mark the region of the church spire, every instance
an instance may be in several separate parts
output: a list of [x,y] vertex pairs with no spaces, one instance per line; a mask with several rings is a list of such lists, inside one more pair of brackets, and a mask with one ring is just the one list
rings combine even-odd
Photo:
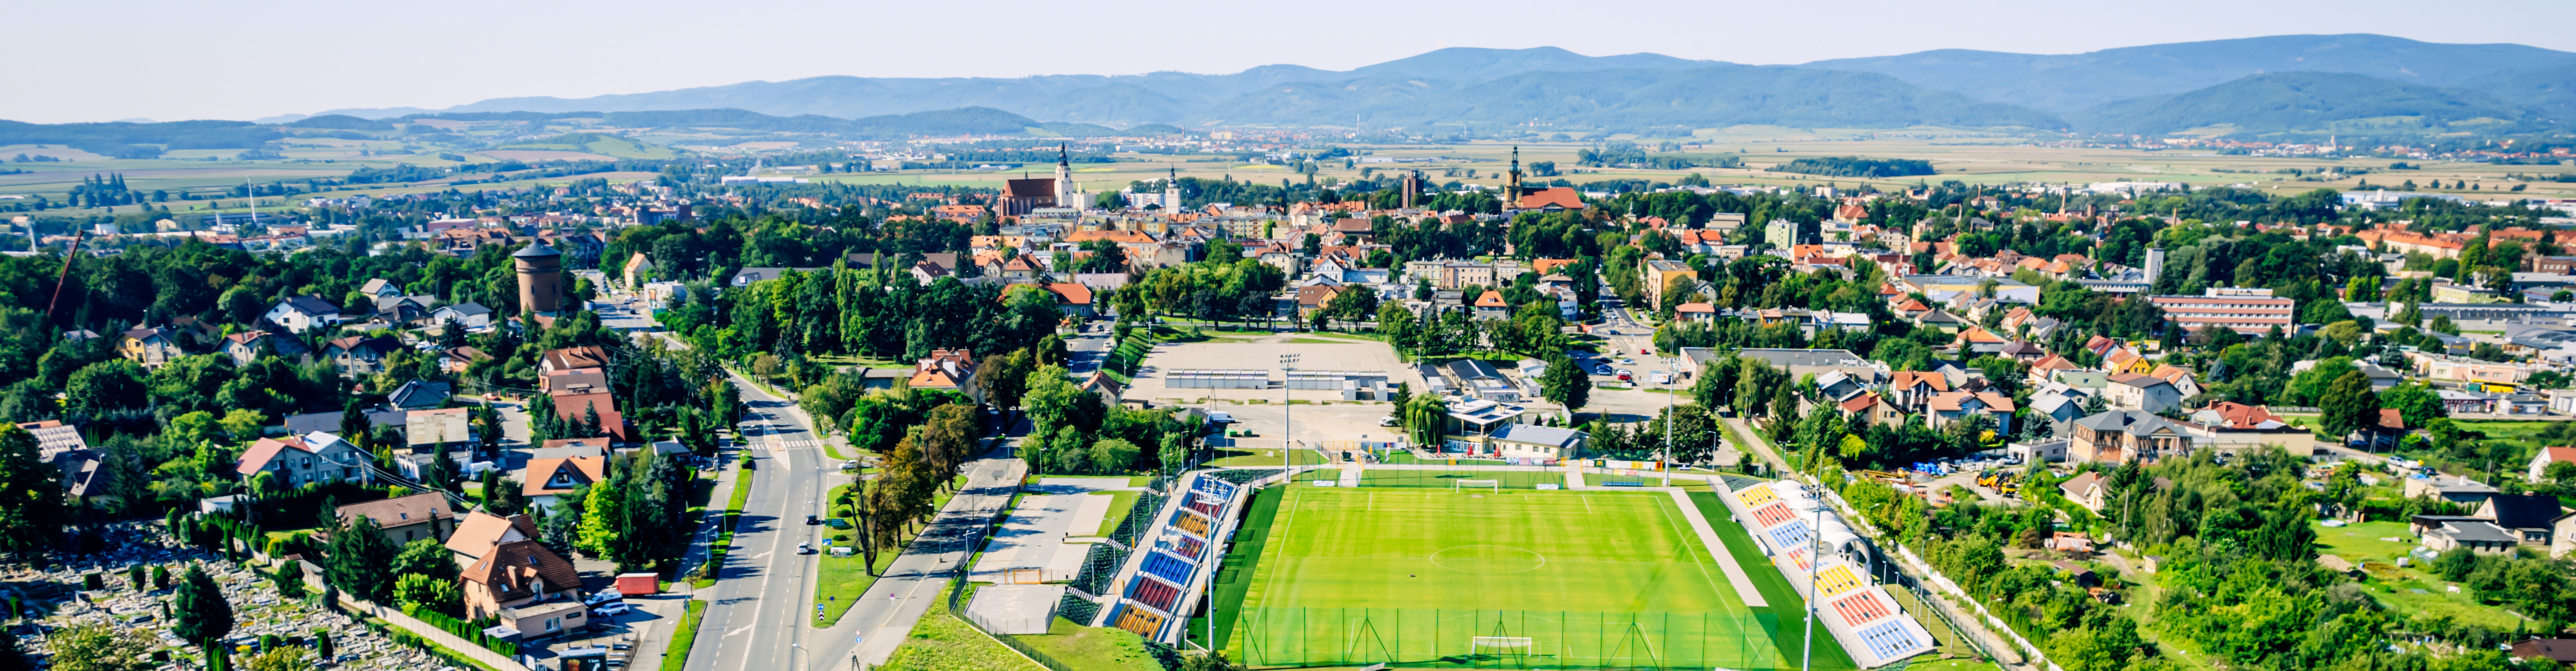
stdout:
[[1505,194],[1503,206],[1507,208],[1517,208],[1524,191],[1517,145],[1512,150],[1511,166],[1508,173],[1504,190]]

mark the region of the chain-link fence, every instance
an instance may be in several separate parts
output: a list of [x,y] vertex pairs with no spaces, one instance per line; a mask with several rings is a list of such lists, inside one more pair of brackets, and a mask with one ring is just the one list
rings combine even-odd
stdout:
[[1779,625],[1775,615],[1738,613],[1616,613],[1563,611],[1258,607],[1245,609],[1239,619],[1240,648],[1244,664],[1269,667],[1390,665],[1411,668],[1599,669],[1781,669],[1797,666],[1776,648],[1773,635]]

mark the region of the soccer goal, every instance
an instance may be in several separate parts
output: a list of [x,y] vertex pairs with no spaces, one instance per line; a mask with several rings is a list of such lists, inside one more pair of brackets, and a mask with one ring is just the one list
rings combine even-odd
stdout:
[[1462,492],[1467,489],[1488,489],[1497,494],[1499,493],[1499,479],[1488,479],[1484,480],[1458,480],[1454,482],[1453,492]]
[[1534,649],[1534,639],[1529,637],[1503,637],[1479,636],[1472,638],[1468,659],[1477,659],[1479,654],[1504,655],[1517,655],[1526,658]]

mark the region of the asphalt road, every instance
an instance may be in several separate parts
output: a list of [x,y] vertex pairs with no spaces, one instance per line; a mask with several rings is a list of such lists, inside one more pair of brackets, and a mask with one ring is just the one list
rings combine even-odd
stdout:
[[706,593],[709,605],[699,632],[698,647],[710,652],[692,657],[686,671],[747,671],[753,669],[785,669],[797,646],[808,640],[812,583],[817,557],[798,553],[799,542],[819,544],[821,527],[802,524],[805,516],[825,513],[821,500],[828,474],[837,474],[837,468],[829,468],[814,435],[800,422],[789,403],[735,377],[747,409],[738,428],[755,458],[756,474],[718,583]]
[[973,543],[988,520],[1008,503],[1014,485],[1025,475],[1025,465],[1010,455],[1006,443],[963,467],[970,480],[963,491],[951,499],[927,530],[901,554],[832,629],[817,635],[813,669],[851,669],[853,656],[871,666],[883,664],[933,603],[956,570],[963,570]]

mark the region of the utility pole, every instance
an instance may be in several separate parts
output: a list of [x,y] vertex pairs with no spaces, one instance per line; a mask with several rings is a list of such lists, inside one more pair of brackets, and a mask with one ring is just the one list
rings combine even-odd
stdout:
[[1670,467],[1672,444],[1674,400],[1675,386],[1678,380],[1678,368],[1671,358],[1665,356],[1664,361],[1666,368],[1664,373],[1667,377],[1666,387],[1667,397],[1666,426],[1664,432],[1664,447],[1658,463],[1658,470],[1662,478],[1660,486],[1670,487]]
[[1811,528],[1808,564],[1809,583],[1804,606],[1805,622],[1802,637],[1802,671],[1812,671],[1812,636],[1818,598],[1816,574],[1820,566],[1819,549],[1821,525],[1825,504],[1820,487],[1808,486],[1811,495],[1817,507],[1815,521]]
[[1283,443],[1283,480],[1292,479],[1293,469],[1293,450],[1290,430],[1292,426],[1290,419],[1292,394],[1291,394],[1293,374],[1301,356],[1297,354],[1281,354],[1280,360],[1283,371],[1283,427],[1281,436]]

